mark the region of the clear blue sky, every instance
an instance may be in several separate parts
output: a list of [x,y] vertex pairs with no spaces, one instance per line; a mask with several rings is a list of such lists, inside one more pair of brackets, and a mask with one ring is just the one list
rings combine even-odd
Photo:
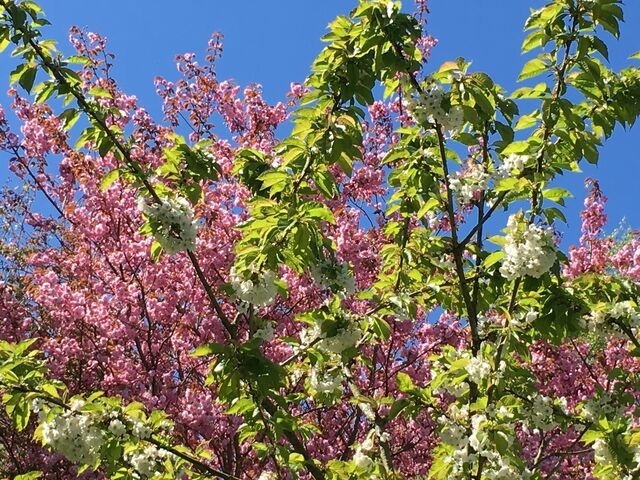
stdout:
[[[70,52],[66,42],[68,28],[73,24],[108,36],[110,50],[117,55],[115,73],[123,89],[137,97],[154,114],[160,113],[160,103],[154,92],[153,80],[156,75],[176,79],[174,54],[187,52],[202,53],[212,32],[219,31],[225,35],[225,52],[218,69],[219,79],[231,78],[241,85],[253,82],[262,83],[267,100],[274,101],[282,99],[291,81],[301,81],[308,75],[308,67],[322,46],[319,40],[329,22],[338,14],[345,14],[357,2],[350,0],[326,0],[316,1],[282,0],[275,1],[247,0],[237,2],[185,0],[174,2],[163,0],[108,1],[104,0],[40,0],[41,4],[53,26],[46,29],[44,37],[59,39],[63,51]],[[461,56],[473,61],[472,69],[485,71],[508,90],[517,88],[515,81],[523,61],[519,53],[523,34],[522,27],[531,7],[540,7],[544,2],[537,0],[430,0],[429,32],[440,40],[430,61],[434,69],[444,61]],[[640,171],[640,125],[628,132],[620,132],[602,151],[599,167],[584,166],[585,174],[570,176],[562,181],[577,195],[570,203],[568,240],[575,240],[579,225],[578,213],[584,193],[582,186],[584,175],[596,176],[609,200],[610,229],[625,216],[631,226],[640,228],[640,211],[638,198]],[[627,64],[626,57],[640,49],[640,1],[629,0],[626,9],[626,22],[622,28],[622,40],[616,44],[609,40],[612,64],[616,69]],[[0,62],[0,78],[7,79],[10,66],[5,55]],[[412,7],[412,1],[406,0],[403,4],[407,10]],[[6,105],[6,96],[0,91],[0,102]],[[1,178],[6,178],[6,162],[4,164]]]

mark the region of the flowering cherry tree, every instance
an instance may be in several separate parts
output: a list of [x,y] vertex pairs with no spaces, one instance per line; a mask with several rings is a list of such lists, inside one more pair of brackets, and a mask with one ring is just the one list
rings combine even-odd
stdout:
[[[640,477],[640,431],[637,408],[640,392],[640,239],[632,234],[618,240],[604,234],[606,200],[594,179],[588,182],[580,243],[565,255],[556,241],[565,221],[563,200],[571,194],[554,181],[558,175],[598,161],[598,148],[620,127],[632,125],[640,113],[640,70],[633,66],[616,73],[607,67],[608,40],[618,38],[623,12],[620,0],[553,0],[530,13],[522,51],[538,53],[521,70],[522,87],[509,93],[460,58],[434,69],[427,62],[435,41],[425,33],[426,1],[409,14],[395,1],[361,0],[349,14],[335,19],[305,84],[293,84],[285,100],[273,106],[263,99],[258,85],[243,87],[219,79],[214,66],[222,51],[221,38],[213,35],[203,62],[190,53],[178,57],[179,80],[156,79],[165,118],[155,119],[111,77],[112,56],[102,36],[72,28],[73,55],[67,57],[43,36],[48,22],[34,1],[0,0],[0,49],[12,48],[20,63],[11,75],[11,105],[0,108],[0,146],[20,186],[2,193],[2,282],[0,286],[0,390],[5,411],[0,418],[0,473],[9,478],[221,479],[586,479],[631,479]],[[291,134],[278,139],[276,127],[291,123]],[[10,109],[17,116],[19,128],[6,117]]]

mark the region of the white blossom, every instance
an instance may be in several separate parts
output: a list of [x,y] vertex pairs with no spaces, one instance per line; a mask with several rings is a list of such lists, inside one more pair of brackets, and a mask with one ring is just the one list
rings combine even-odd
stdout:
[[269,270],[262,272],[250,272],[249,278],[245,277],[232,267],[230,271],[230,282],[238,298],[243,301],[252,304],[257,307],[265,306],[271,303],[277,294],[277,286],[275,282],[277,279],[275,272]]
[[489,468],[485,469],[484,476],[487,480],[526,480],[532,477],[532,473],[526,468],[524,472],[520,472],[516,467],[507,463],[501,457]]
[[109,424],[108,428],[110,432],[116,436],[120,437],[126,434],[126,427],[125,425],[121,420],[117,419],[113,419]]
[[466,168],[455,173],[449,180],[449,185],[455,196],[459,204],[463,205],[472,202],[483,191],[487,189],[489,181],[491,177],[486,171],[482,164],[474,162],[469,162]]
[[257,329],[253,335],[254,338],[258,338],[265,342],[269,341],[273,338],[274,330],[272,324],[269,322],[259,329]]
[[39,414],[39,418],[41,415],[43,420],[46,416],[44,409],[48,404],[42,398],[38,397],[35,397],[31,402],[31,410],[35,413]]
[[134,436],[140,439],[146,439],[151,436],[152,430],[146,425],[140,421],[135,421],[133,424],[132,432]]
[[69,409],[73,412],[79,412],[85,404],[84,400],[79,398],[75,398],[70,402]]
[[612,457],[610,449],[608,445],[604,439],[597,439],[592,446],[594,453],[594,459],[597,464],[607,464],[612,462]]
[[[74,463],[92,465],[99,457],[101,448],[104,442],[103,434],[93,423],[89,415],[79,413],[75,410],[70,410],[42,424],[42,442]],[[73,407],[80,408],[78,401]]]
[[412,95],[408,93],[403,100],[403,105],[417,123],[421,124],[438,122],[445,131],[453,131],[461,129],[464,124],[464,118],[463,109],[457,105],[453,105],[449,107],[448,111],[442,106],[446,97],[446,92],[439,86],[434,84],[423,89],[422,93]]
[[164,455],[153,445],[148,445],[141,451],[137,451],[127,454],[126,458],[130,464],[139,476],[144,479],[153,477],[158,472],[161,459]]
[[527,311],[524,317],[526,324],[530,324],[534,322],[538,317],[539,313],[533,309],[529,309],[531,310]]
[[553,411],[553,399],[547,396],[535,394],[528,397],[531,402],[531,408],[527,412],[529,425],[541,431],[547,431],[558,425],[554,420]]
[[624,406],[619,406],[616,408],[612,403],[612,397],[608,392],[604,392],[598,397],[593,397],[584,402],[582,406],[582,414],[585,419],[592,422],[596,421],[603,417],[620,417],[624,415]]
[[508,221],[504,247],[504,257],[500,272],[502,276],[510,280],[520,277],[527,276],[538,278],[548,271],[556,261],[556,254],[552,234],[549,229],[545,229],[534,224],[522,225],[516,215],[511,215]]
[[465,368],[469,376],[469,380],[477,384],[481,383],[485,379],[490,375],[491,371],[491,366],[488,362],[481,358],[476,357],[472,357],[469,362]]
[[277,480],[278,478],[276,472],[270,471],[263,471],[257,479],[258,480]]
[[30,404],[31,410],[35,413],[36,413],[40,412],[45,405],[45,403],[43,399],[39,397],[36,397],[36,398],[32,400]]
[[300,340],[303,345],[309,346],[313,344],[317,349],[328,353],[340,354],[347,349],[356,345],[362,335],[358,325],[352,322],[347,319],[347,323],[338,327],[333,335],[328,336],[326,331],[323,330],[324,321],[319,322],[300,332]]
[[338,373],[320,372],[314,368],[311,372],[311,376],[309,380],[311,387],[319,393],[330,393],[342,387],[342,376]]
[[374,466],[374,461],[359,448],[357,448],[355,453],[353,459],[354,464],[360,469],[368,472],[372,470]]
[[355,281],[349,270],[347,263],[340,263],[328,259],[314,266],[311,270],[311,274],[315,282],[320,288],[329,289],[333,292],[348,296],[352,294],[356,291],[356,286]]
[[476,414],[471,417],[471,433],[469,436],[469,444],[477,453],[482,454],[486,453],[487,449],[490,448],[489,444],[490,440],[486,426],[488,421],[486,416],[482,414]]
[[361,337],[361,330],[355,325],[349,325],[339,330],[334,336],[324,338],[316,344],[316,348],[328,352],[339,354],[351,347],[355,346],[355,345]]
[[510,154],[508,157],[504,158],[502,164],[498,167],[497,174],[498,177],[501,178],[507,177],[515,172],[520,173],[526,168],[528,162],[530,161],[531,157],[526,155]]
[[640,326],[640,313],[637,308],[634,302],[630,301],[621,301],[623,302],[618,302],[614,305],[609,314],[612,317],[616,319],[623,320],[629,323],[634,329]]
[[192,207],[186,199],[179,197],[162,199],[160,203],[156,202],[151,204],[147,203],[146,198],[140,197],[138,204],[139,210],[145,214],[150,220],[154,229],[154,236],[156,240],[169,255],[181,251],[192,251],[195,249],[197,230]]

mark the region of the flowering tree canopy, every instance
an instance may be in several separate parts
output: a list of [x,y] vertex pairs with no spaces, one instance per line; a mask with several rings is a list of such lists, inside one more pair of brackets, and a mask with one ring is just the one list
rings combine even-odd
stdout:
[[[618,37],[623,14],[620,0],[550,0],[527,19],[523,51],[537,53],[521,70],[522,87],[509,93],[461,58],[434,69],[427,62],[435,40],[424,32],[426,1],[407,14],[395,1],[360,0],[351,13],[332,22],[305,84],[293,84],[286,99],[272,106],[255,84],[244,88],[215,75],[222,37],[213,35],[203,62],[190,53],[178,57],[179,80],[156,79],[165,117],[155,120],[111,75],[113,58],[102,36],[73,28],[69,36],[75,53],[67,57],[45,36],[47,21],[35,1],[0,0],[0,50],[9,48],[21,62],[11,74],[10,107],[0,107],[0,147],[18,182],[0,196],[2,214],[0,320],[0,473],[3,478],[224,479],[640,479],[640,338],[640,239],[632,233],[619,240],[603,234],[605,199],[594,179],[588,182],[580,243],[565,255],[558,246],[568,191],[556,185],[557,176],[598,160],[598,149],[618,128],[632,125],[640,114],[640,69],[634,65],[616,73],[607,66],[608,43]],[[284,123],[292,128],[282,139],[275,132]]]

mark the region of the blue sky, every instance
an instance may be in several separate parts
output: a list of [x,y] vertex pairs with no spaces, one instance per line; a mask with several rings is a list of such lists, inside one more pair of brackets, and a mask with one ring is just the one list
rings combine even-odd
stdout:
[[[153,80],[156,75],[176,79],[174,54],[187,52],[202,53],[212,32],[219,31],[225,35],[225,52],[218,69],[219,79],[231,78],[242,85],[254,82],[262,84],[268,101],[282,100],[291,81],[301,81],[307,76],[309,65],[322,46],[320,38],[326,30],[326,25],[338,14],[345,14],[357,2],[342,0],[303,1],[297,0],[260,1],[248,0],[240,2],[183,0],[178,3],[165,0],[108,1],[104,0],[40,0],[41,4],[53,26],[46,29],[44,37],[59,39],[63,51],[70,52],[66,42],[68,27],[76,25],[108,36],[110,50],[116,54],[115,74],[124,90],[137,96],[145,107],[156,115],[160,115],[160,103],[154,92]],[[508,91],[518,87],[515,80],[524,61],[520,54],[520,45],[523,38],[522,27],[531,7],[537,8],[545,3],[537,0],[431,0],[428,29],[439,41],[430,62],[435,70],[442,62],[461,56],[473,61],[472,70],[486,71]],[[586,175],[597,177],[609,201],[610,228],[614,228],[623,216],[632,227],[640,227],[640,203],[635,194],[639,192],[640,156],[638,147],[640,125],[627,132],[622,131],[602,149],[600,165],[595,167],[584,164],[584,174],[570,175],[562,181],[577,197],[569,202],[567,241],[577,238],[579,223],[578,213],[584,194],[582,183]],[[625,59],[640,48],[640,2],[628,0],[621,42],[609,41],[612,64],[616,69],[631,63]],[[0,62],[0,78],[6,79],[11,68],[5,55]],[[0,92],[0,102],[6,104],[5,92]],[[405,0],[405,8],[411,8],[411,0]],[[6,162],[0,178],[6,178]]]

